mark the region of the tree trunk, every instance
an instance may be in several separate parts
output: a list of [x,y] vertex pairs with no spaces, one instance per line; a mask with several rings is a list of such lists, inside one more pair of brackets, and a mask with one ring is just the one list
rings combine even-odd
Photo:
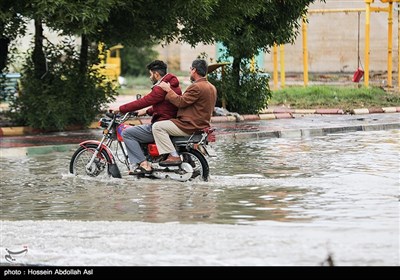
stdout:
[[233,59],[232,70],[234,78],[234,89],[236,94],[239,94],[240,78],[240,67],[242,58],[240,57],[234,57]]
[[88,61],[88,51],[89,43],[88,38],[84,33],[81,38],[80,58],[80,66],[79,70],[82,77],[84,77],[86,76]]
[[[7,66],[8,48],[8,46],[10,42],[9,38],[5,37],[5,35],[3,34],[1,34],[0,41],[0,73],[2,73],[4,68]],[[0,26],[0,30],[4,30],[5,23],[1,21]]]
[[35,78],[39,79],[43,78],[47,71],[46,58],[43,49],[43,29],[42,24],[40,19],[35,19],[34,23],[35,27],[34,44],[34,49],[32,55],[32,59],[34,66],[34,73]]
[[9,40],[8,38],[0,38],[0,73],[2,73],[4,68],[7,66],[8,49],[8,45],[10,41]]

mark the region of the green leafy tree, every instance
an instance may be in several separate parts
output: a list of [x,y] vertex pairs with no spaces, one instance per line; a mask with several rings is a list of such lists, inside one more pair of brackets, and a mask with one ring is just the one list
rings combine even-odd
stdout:
[[153,47],[152,43],[147,46],[138,47],[132,46],[125,46],[121,53],[121,59],[122,63],[121,68],[121,73],[124,77],[124,75],[131,75],[135,76],[144,75],[148,75],[148,71],[145,66],[156,57],[157,57],[158,53],[151,47]]
[[62,35],[71,36],[76,36],[81,38],[80,51],[80,64],[79,71],[83,76],[90,66],[97,61],[88,61],[88,55],[91,42],[95,43],[94,49],[97,50],[99,27],[102,23],[107,21],[110,13],[114,6],[120,0],[100,0],[94,1],[72,0],[33,0],[29,2],[31,14],[29,16],[34,19],[57,31]]
[[[73,94],[79,91],[81,95],[90,95],[87,93],[100,88],[95,86],[90,79],[91,66],[96,63],[96,59],[89,60],[91,52],[97,51],[97,43],[101,41],[110,46],[116,43],[138,46],[148,45],[162,39],[171,40],[180,32],[177,16],[182,8],[192,9],[202,2],[208,2],[203,0],[199,2],[189,1],[170,1],[162,2],[151,0],[142,1],[110,0],[89,1],[75,0],[33,0],[25,2],[23,15],[35,20],[35,36],[33,52],[26,65],[26,72],[22,79],[23,89],[23,97],[15,102],[15,111],[26,112],[25,117],[19,118],[22,124],[28,124],[36,127],[54,129],[52,128],[62,129],[66,126],[82,120],[61,115],[49,114],[55,118],[60,119],[47,122],[39,121],[34,116],[37,111],[48,111],[50,104],[45,100],[52,100],[60,102],[62,108],[67,107],[69,98],[54,98],[57,94],[55,85],[62,86],[61,81],[71,81],[68,85],[68,93],[61,89],[58,91],[71,95],[75,101],[79,99]],[[78,62],[66,55],[66,60],[72,60],[73,70],[78,73],[73,79],[71,75],[63,74],[52,67],[58,63],[49,61],[48,50],[49,44],[43,36],[43,24],[64,35],[76,35],[81,37],[81,45]],[[88,107],[87,102],[76,102],[75,107],[76,111],[97,110],[97,106]],[[103,96],[98,96],[99,100],[105,101],[109,95],[110,87],[103,87]],[[69,110],[64,111],[72,114],[76,113]],[[29,86],[29,79],[31,84],[36,86]],[[57,108],[60,106],[53,106],[50,108]],[[95,103],[98,100],[91,100]]]
[[[202,28],[201,23],[207,21],[212,13],[213,5],[220,0],[174,0],[170,1],[148,0],[121,0],[116,2],[113,8],[110,12],[108,20],[102,23],[99,28],[99,39],[110,44],[122,43],[140,47],[147,42],[156,43],[164,42],[168,43],[177,39],[183,41],[196,44],[205,40],[206,37],[212,38],[212,34],[206,28]],[[210,38],[207,42],[212,42]],[[202,33],[206,33],[205,37]]]
[[0,74],[6,68],[9,54],[10,43],[14,40],[19,36],[25,34],[25,28],[26,24],[24,19],[20,13],[22,9],[24,1],[1,0],[0,3]]
[[[99,62],[97,43],[91,44],[91,40],[96,41],[97,28],[101,21],[107,20],[109,11],[114,1],[85,1],[73,0],[69,1],[59,0],[50,1],[42,0],[33,0],[27,2],[21,12],[26,17],[34,20],[35,31],[34,36],[33,51],[29,53],[21,81],[22,87],[22,93],[12,104],[13,111],[12,116],[19,124],[26,125],[47,130],[62,130],[71,125],[87,125],[100,110],[101,105],[111,100],[116,93],[109,83],[103,81],[104,77],[100,76],[91,66]],[[66,41],[59,45],[55,46],[43,36],[43,24],[67,36],[78,35],[81,39],[80,52],[76,53],[76,46],[72,47],[70,43]],[[38,111],[43,113],[37,115]]]
[[[227,54],[234,58],[232,66],[233,74],[236,77],[235,88],[239,90],[240,74],[240,66],[243,59],[250,59],[262,50],[268,52],[274,43],[281,44],[294,42],[300,26],[299,19],[306,14],[308,5],[316,1],[314,0],[280,0],[262,1],[254,0],[246,1],[245,6],[237,1],[233,0],[231,5],[242,6],[242,9],[236,9],[231,12],[237,15],[237,19],[224,30],[214,30],[216,35],[215,39],[223,43],[227,50]],[[226,11],[219,11],[224,13]]]
[[219,94],[217,96],[217,102],[216,106],[220,107],[224,105],[227,110],[231,112],[236,112],[240,114],[256,114],[267,105],[268,101],[271,97],[272,94],[269,88],[269,78],[265,75],[260,75],[257,66],[254,71],[248,67],[249,63],[249,59],[242,59],[241,74],[239,78],[239,84],[240,92],[238,94],[230,89],[235,88],[236,77],[233,73],[232,65],[226,65],[225,64],[223,74],[220,67],[218,70],[208,74],[208,80],[215,85]]
[[[101,88],[95,87],[90,78],[91,66],[97,62],[97,46],[98,42],[104,42],[108,47],[120,42],[125,45],[141,47],[155,43],[177,40],[187,42],[191,44],[221,42],[226,46],[229,56],[233,57],[232,72],[232,91],[238,95],[244,91],[239,87],[245,83],[241,79],[242,73],[247,75],[247,70],[243,68],[243,62],[255,55],[261,50],[268,50],[273,43],[285,43],[293,41],[299,26],[298,20],[313,0],[251,0],[247,1],[231,0],[178,0],[166,1],[144,0],[100,0],[94,1],[72,0],[48,0],[12,1],[2,0],[1,7],[0,29],[6,40],[13,40],[8,27],[3,24],[11,19],[18,23],[14,16],[22,15],[35,21],[35,41],[31,59],[27,64],[27,74],[23,79],[34,78],[33,84],[43,85],[30,88],[26,80],[23,94],[50,99],[57,89],[54,81],[63,78],[70,79],[69,92],[79,92],[83,95]],[[79,74],[75,77],[57,72],[50,66],[48,51],[49,44],[43,36],[43,24],[65,35],[79,36],[81,41],[78,59],[66,56],[75,67],[70,68]],[[45,105],[39,109],[28,102],[21,107],[27,106],[27,112],[45,111]],[[77,119],[65,117],[66,122],[61,121],[52,126],[60,128]],[[84,110],[95,110],[97,106],[87,107],[87,103],[83,102],[75,104]],[[109,96],[108,87],[103,87],[103,96],[93,95],[104,101],[104,97]],[[11,13],[4,12],[2,8],[7,8]],[[39,122],[24,120],[31,124]],[[65,99],[57,99],[62,103]]]
[[[100,110],[103,104],[109,101],[113,92],[111,84],[103,82],[104,77],[100,76],[97,70],[91,68],[83,78],[79,71],[80,63],[79,53],[76,51],[76,47],[72,41],[65,40],[58,45],[47,45],[44,49],[47,71],[42,77],[37,78],[32,55],[29,56],[24,69],[24,76],[21,80],[23,92],[12,104],[11,116],[18,122],[32,127],[49,131],[63,130],[72,125],[77,125],[81,127],[89,124]],[[91,55],[97,55],[96,52]]]
[[[261,51],[268,52],[275,43],[280,44],[293,43],[299,32],[300,22],[302,15],[306,14],[307,7],[316,0],[251,0],[245,1],[233,0],[210,1],[211,7],[211,13],[204,12],[201,18],[185,18],[184,25],[181,35],[183,40],[193,44],[199,41],[206,42],[222,42],[226,49],[226,55],[233,59],[232,65],[226,67],[224,94],[227,98],[228,106],[236,107],[235,104],[228,105],[240,100],[250,105],[245,107],[241,102],[241,107],[252,108],[258,107],[249,104],[261,102],[259,98],[244,98],[240,95],[248,96],[249,84],[243,82],[244,76],[249,75],[255,79],[252,83],[267,79],[263,76],[258,77],[250,73],[248,63],[242,63],[247,62]],[[267,97],[271,93],[259,92],[260,96],[267,95],[263,103],[267,105]],[[251,113],[242,110],[236,109],[245,113]],[[262,90],[270,90],[264,88]]]

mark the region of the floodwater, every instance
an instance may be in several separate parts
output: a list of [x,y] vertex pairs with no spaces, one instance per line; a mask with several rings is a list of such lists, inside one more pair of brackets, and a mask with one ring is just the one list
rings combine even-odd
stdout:
[[18,251],[28,248],[23,256],[14,256],[15,262],[23,264],[54,265],[116,265],[120,266],[143,265],[246,265],[267,266],[272,265],[315,266],[327,264],[326,260],[329,256],[337,266],[399,266],[399,176],[400,134],[399,130],[348,133],[306,138],[282,138],[251,140],[235,142],[231,140],[219,141],[214,147],[219,157],[210,159],[211,180],[207,182],[196,181],[184,183],[166,180],[136,179],[125,172],[122,179],[75,177],[68,173],[69,160],[74,151],[35,156],[1,157],[1,264],[6,263],[4,250]]

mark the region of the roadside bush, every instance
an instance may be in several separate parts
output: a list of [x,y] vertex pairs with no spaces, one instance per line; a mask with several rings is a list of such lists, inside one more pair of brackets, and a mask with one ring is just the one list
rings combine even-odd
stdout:
[[[26,125],[39,129],[60,131],[71,125],[85,126],[92,122],[101,109],[102,105],[113,100],[113,95],[116,93],[110,82],[104,82],[105,77],[100,75],[98,71],[92,68],[85,68],[87,72],[81,75],[79,55],[71,41],[65,41],[57,46],[51,45],[46,47],[45,51],[47,64],[46,63],[47,72],[40,78],[35,77],[33,65],[30,55],[24,66],[21,81],[21,92],[19,96],[11,102],[11,111],[10,115],[13,121],[20,125]],[[96,61],[97,57],[97,52],[93,51],[90,56],[89,61]]]
[[271,91],[268,84],[269,78],[261,73],[257,67],[253,72],[249,66],[248,60],[241,62],[241,68],[239,80],[239,85],[237,85],[237,77],[235,77],[230,64],[224,66],[224,71],[222,74],[222,67],[208,75],[208,80],[215,85],[218,91],[217,104],[218,108],[222,106],[222,100],[225,99],[226,103],[226,109],[231,112],[236,112],[240,114],[256,114],[268,105],[268,101],[271,97]]

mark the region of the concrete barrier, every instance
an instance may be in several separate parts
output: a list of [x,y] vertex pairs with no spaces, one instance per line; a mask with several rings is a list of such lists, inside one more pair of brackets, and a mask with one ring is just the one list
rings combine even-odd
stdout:
[[260,114],[259,116],[260,120],[271,120],[276,119],[275,114]]
[[[307,114],[311,115],[314,114],[344,114],[344,110],[335,108],[333,109],[299,109],[277,108],[270,109],[264,109],[262,114],[256,115],[240,115],[238,114],[226,116],[213,116],[211,119],[211,123],[226,122],[258,121],[261,120],[288,119],[295,118],[295,114],[301,116]],[[42,131],[28,127],[16,126],[18,127],[0,127],[0,137],[13,136],[20,136],[30,134],[36,134],[44,131]],[[384,113],[393,113],[400,112],[400,107],[384,107],[382,108],[374,107],[369,109],[365,108],[354,109],[350,112],[357,115],[361,114]],[[142,117],[137,119],[128,120],[127,123],[134,125],[147,124],[151,123],[151,117]],[[304,130],[301,134],[306,136],[319,134],[313,130]],[[87,127],[93,129],[98,128],[98,122],[93,122]],[[68,128],[65,130],[75,130],[72,128]],[[82,127],[78,128],[82,130]]]
[[316,114],[344,114],[344,111],[341,109],[316,109]]
[[351,113],[356,115],[365,114],[369,114],[369,110],[366,108],[361,108],[359,109],[355,109],[351,110]]
[[397,107],[386,107],[382,108],[385,113],[393,113],[397,112]]

